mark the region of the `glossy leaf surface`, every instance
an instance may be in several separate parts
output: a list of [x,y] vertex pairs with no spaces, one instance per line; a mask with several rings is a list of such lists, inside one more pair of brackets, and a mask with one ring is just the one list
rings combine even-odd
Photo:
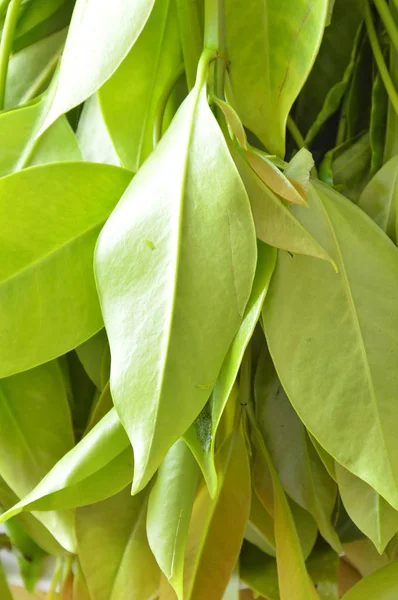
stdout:
[[[285,130],[288,114],[310,70],[320,45],[327,14],[327,1],[308,2],[307,0],[253,0],[242,7],[240,0],[226,0],[225,6],[228,55],[231,61],[230,75],[239,113],[245,125],[257,135],[268,151],[283,158],[285,151]],[[244,46],[241,42],[242,38],[251,41]],[[250,95],[245,91],[251,89]]]
[[[58,82],[56,92],[43,128],[46,128],[60,116],[84,101],[99,89],[104,82],[110,77],[120,64],[138,38],[153,8],[154,0],[137,0],[132,3],[127,3],[123,0],[116,0],[110,4],[93,0],[77,0],[75,6],[61,63]],[[106,54],[102,51],[106,47]]]
[[[322,262],[299,256],[292,258],[287,253],[279,253],[277,265],[263,312],[263,320],[271,354],[282,383],[295,409],[308,429],[326,450],[347,468],[369,483],[392,504],[398,507],[397,478],[398,456],[395,450],[395,436],[391,414],[396,385],[394,368],[397,345],[393,334],[398,316],[396,301],[398,274],[398,251],[384,233],[364,213],[343,197],[318,183],[309,194],[315,211],[300,214],[300,219],[315,236],[321,236],[327,248],[336,261],[339,271],[338,275]],[[354,393],[356,400],[354,404],[350,401]],[[380,295],[379,289],[390,290]]]
[[153,10],[140,37],[115,73],[99,91],[100,104],[109,132],[122,163],[127,168],[136,171],[153,149],[153,134],[154,124],[158,112],[162,110],[161,101],[169,82],[174,76],[181,62],[181,56],[178,23],[175,3],[171,0],[156,0]]
[[78,546],[81,565],[92,600],[117,600],[128,597],[149,600],[154,597],[159,585],[160,577],[159,569],[149,547],[145,528],[147,504],[147,492],[132,497],[129,488],[105,501],[83,508],[78,509],[76,519]]
[[[248,199],[218,126],[207,104],[205,88],[199,83],[185,101],[172,124],[154,152],[136,176],[101,233],[96,250],[96,274],[103,314],[111,349],[111,390],[115,405],[132,443],[135,457],[134,491],[138,491],[147,483],[169,448],[186,430],[201,410],[209,397],[229,346],[240,325],[251,290],[256,260],[255,234]],[[220,235],[227,243],[219,244]]]
[[[101,227],[126,187],[131,176],[127,171],[108,166],[78,163],[66,163],[37,167],[14,174],[0,180],[0,212],[5,225],[0,233],[2,252],[7,253],[8,261],[2,261],[0,269],[1,327],[0,355],[1,359],[0,373],[2,377],[30,368],[56,357],[77,346],[98,331],[103,326],[97,295],[92,264],[95,242]],[[60,211],[69,218],[59,219]],[[20,232],[17,239],[14,231]],[[65,187],[64,178],[69,182]]]
[[353,587],[348,593],[344,595],[343,600],[362,600],[365,596],[367,600],[395,600],[398,590],[398,562],[394,562],[379,570],[365,578]]

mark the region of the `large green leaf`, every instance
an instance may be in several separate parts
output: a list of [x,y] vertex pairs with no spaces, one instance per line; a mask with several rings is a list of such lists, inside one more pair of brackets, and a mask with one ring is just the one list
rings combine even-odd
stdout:
[[105,330],[103,329],[76,348],[76,352],[82,364],[88,375],[97,388],[102,391],[107,383],[103,377],[104,365],[109,359],[109,346],[107,336]]
[[0,334],[1,377],[31,368],[71,350],[97,332],[103,325],[96,290],[92,265],[94,246],[101,227],[131,179],[131,173],[115,167],[85,163],[59,163],[27,169],[0,179],[0,211],[4,225],[0,235],[2,251],[7,260],[2,260],[0,268]]
[[215,498],[211,498],[207,489],[204,485],[199,492],[194,505],[187,547],[184,599],[191,600],[200,600],[207,597],[221,600],[237,561],[250,511],[250,501],[251,487],[249,462],[243,434],[239,427],[224,443],[220,450],[217,458],[218,474],[218,486]]
[[45,38],[13,55],[10,60],[7,76],[7,80],[5,100],[5,108],[12,108],[20,104],[23,104],[34,98],[45,89],[49,82],[49,80],[54,71],[61,53],[66,38],[67,30],[62,30],[50,36]]
[[149,499],[147,521],[147,531],[149,544],[156,559],[162,571],[166,576],[180,598],[182,598],[183,586],[184,553],[188,534],[190,519],[199,479],[199,471],[197,463],[191,452],[183,440],[179,440],[172,446],[159,469],[156,481],[150,493]]
[[[0,143],[7,148],[7,152],[2,152],[0,156],[0,173],[1,177],[19,169],[23,166],[73,160],[77,161],[81,160],[81,154],[75,137],[65,117],[61,117],[54,125],[45,132],[33,149],[32,144],[37,124],[43,110],[43,100],[19,109],[5,112],[0,114]],[[32,151],[26,165],[21,165],[21,158],[30,147]]]
[[[266,497],[259,495],[263,503],[271,513],[274,520],[274,531],[280,596],[280,600],[320,600],[310,580],[306,569],[304,556],[291,508],[269,453],[266,447],[261,433],[252,416],[251,422],[253,430],[253,443],[255,450],[255,462],[262,475],[267,478],[269,485],[265,491]],[[256,486],[258,481],[254,480]]]
[[[331,479],[307,435],[304,427],[290,403],[283,389],[267,352],[263,352],[260,356],[257,368],[255,382],[255,390],[257,421],[285,491],[301,506],[312,514],[319,528],[321,534],[339,553],[343,550],[331,523],[331,519],[335,503],[337,490],[335,482]],[[286,439],[290,441],[286,446]]]
[[268,600],[280,600],[279,592],[277,568],[275,559],[268,556],[251,544],[244,542],[240,557],[240,573],[242,581],[252,589],[255,593],[265,597]]
[[250,200],[257,236],[262,241],[272,246],[286,250],[290,252],[310,255],[325,260],[332,260],[322,246],[300,223],[295,217],[289,207],[285,205],[281,199],[266,186],[243,159],[235,152],[234,158],[238,168]]
[[120,160],[117,154],[107,128],[104,122],[103,116],[98,99],[98,94],[93,94],[84,104],[78,125],[76,135],[85,161],[96,162],[120,166]]
[[147,492],[131,497],[129,488],[125,490],[107,500],[77,510],[76,524],[79,558],[92,600],[121,600],[125,598],[136,598],[140,600],[150,600],[155,597],[160,582],[160,572],[149,546],[145,529],[147,506]]
[[393,157],[378,171],[364,189],[359,199],[358,206],[368,214],[394,242],[396,239],[396,220],[398,196],[398,185],[397,181],[398,173],[398,157]]
[[297,255],[293,259],[286,253],[280,251],[272,283],[264,305],[263,320],[271,354],[283,386],[296,411],[308,429],[326,450],[341,464],[373,487],[398,509],[398,457],[396,443],[394,409],[398,375],[394,365],[398,357],[398,347],[395,333],[398,329],[398,250],[376,224],[364,213],[345,198],[318,182],[309,192],[314,211],[294,210],[296,214],[314,236],[320,237],[331,255],[335,258],[339,271],[338,275],[325,263]]
[[99,99],[107,127],[123,166],[135,171],[153,150],[153,131],[156,115],[162,108],[159,104],[169,82],[175,75],[181,61],[180,41],[176,8],[174,0],[157,0],[150,16],[142,33],[134,46],[115,73],[99,91]]
[[[53,361],[29,371],[0,380],[0,436],[1,440],[0,471],[2,477],[19,498],[28,494],[59,459],[70,450],[74,443],[71,418],[63,372],[58,361]],[[74,546],[72,530],[73,521],[70,514],[53,514],[49,513],[37,516],[61,544],[71,552]]]
[[186,439],[200,465],[209,465],[203,470],[211,495],[215,494],[217,482],[214,465],[214,454],[216,435],[225,406],[232,392],[245,351],[252,336],[255,327],[258,321],[276,261],[276,250],[258,241],[257,246],[258,257],[256,271],[251,294],[244,314],[242,323],[231,345],[225,358],[208,406],[202,412],[185,435]]
[[233,89],[240,115],[244,124],[257,135],[268,151],[282,157],[285,152],[285,131],[288,114],[308,75],[320,45],[326,20],[328,4],[327,0],[310,1],[306,0],[252,0],[243,5],[240,0],[225,0],[227,46],[229,59],[231,60],[230,72]]
[[354,586],[351,590],[344,595],[343,600],[362,600],[366,597],[366,600],[396,600],[398,592],[398,562],[393,562],[365,578]]
[[135,457],[134,492],[146,485],[169,448],[188,428],[208,400],[231,342],[241,323],[253,282],[256,257],[255,233],[248,199],[217,123],[207,104],[203,64],[198,83],[179,110],[176,117],[154,152],[139,171],[102,231],[96,249],[96,273],[103,314],[111,349],[111,390],[115,405],[132,443]]
[[340,600],[339,589],[339,567],[340,560],[339,555],[335,553],[332,549],[325,545],[319,543],[315,548],[307,562],[307,569],[316,588],[321,600]]
[[341,497],[345,508],[350,517],[356,525],[374,544],[381,555],[392,538],[398,531],[398,512],[387,503],[374,489],[340,465],[336,462],[336,471],[338,484]]
[[61,115],[84,101],[99,89],[104,82],[108,80],[126,56],[138,38],[150,14],[154,4],[154,0],[136,0],[130,3],[123,0],[114,0],[111,4],[92,0],[77,0],[74,10],[61,62],[57,87],[52,103],[43,128],[44,130]]
[[37,486],[24,498],[0,517],[0,522],[4,521],[25,510],[50,510],[56,508],[72,508],[89,504],[103,500],[123,489],[131,481],[133,474],[133,459],[127,436],[113,408],[81,441],[60,459]]

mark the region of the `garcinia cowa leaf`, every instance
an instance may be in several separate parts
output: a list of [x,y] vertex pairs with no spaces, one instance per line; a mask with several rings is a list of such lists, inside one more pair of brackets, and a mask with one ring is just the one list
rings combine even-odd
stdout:
[[279,252],[277,264],[263,311],[263,321],[271,355],[286,393],[307,428],[325,449],[342,465],[368,483],[397,509],[398,505],[398,454],[396,450],[396,394],[398,375],[395,366],[398,359],[398,250],[382,230],[363,212],[341,195],[320,183],[315,183],[309,193],[314,211],[294,211],[296,215],[315,237],[321,238],[330,255],[335,259],[339,272],[335,273],[325,263],[297,255],[293,257],[284,252]]
[[196,85],[179,110],[172,124],[152,155],[139,171],[102,231],[96,249],[96,275],[104,319],[111,350],[111,392],[117,411],[133,445],[135,461],[134,492],[146,485],[170,447],[188,428],[208,400],[231,342],[240,325],[252,286],[256,260],[256,240],[248,198],[218,125],[207,103],[204,81],[206,71],[202,63]]
[[95,284],[92,263],[95,243],[100,229],[132,178],[129,172],[115,167],[85,163],[58,163],[27,169],[0,179],[0,214],[3,225],[0,235],[1,258],[0,265],[0,377],[4,377],[33,367],[66,353],[99,331],[103,325]]

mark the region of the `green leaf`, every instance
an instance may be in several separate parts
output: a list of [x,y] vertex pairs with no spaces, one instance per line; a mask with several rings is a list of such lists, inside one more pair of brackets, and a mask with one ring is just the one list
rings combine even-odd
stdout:
[[394,157],[387,162],[373,177],[363,191],[359,199],[358,206],[368,214],[391,239],[394,243],[396,239],[396,217],[398,197],[398,186],[397,182],[398,172],[398,157]]
[[372,95],[372,101],[370,123],[369,127],[370,133],[370,144],[372,152],[371,173],[373,175],[382,167],[384,160],[384,149],[386,137],[386,129],[388,105],[388,96],[379,73],[377,74],[373,82]]
[[387,503],[373,488],[340,465],[336,462],[336,470],[338,485],[342,500],[346,510],[350,517],[356,525],[374,544],[381,555],[392,538],[398,531],[398,512]]
[[214,464],[214,455],[216,435],[224,409],[233,389],[244,354],[259,318],[272,275],[276,260],[276,250],[258,241],[257,246],[257,265],[251,293],[243,318],[242,323],[224,359],[223,364],[209,402],[209,406],[205,408],[184,436],[200,465],[205,465],[204,474],[211,496],[216,492],[217,479]]
[[104,362],[109,354],[109,345],[106,333],[104,329],[103,329],[76,348],[76,352],[87,374],[98,389],[102,391],[106,383],[102,379],[102,370]]
[[133,473],[133,459],[127,436],[117,416],[116,411],[112,409],[81,441],[60,459],[37,486],[24,498],[0,517],[1,523],[25,510],[49,510],[61,508],[73,508],[100,501],[105,499],[121,490],[131,481]]
[[271,556],[275,557],[275,547],[274,524],[273,520],[260,501],[254,489],[251,498],[251,507],[249,520],[245,534],[245,539],[257,547],[263,552]]
[[316,547],[307,562],[307,568],[311,578],[313,581],[321,600],[340,600],[339,589],[339,574],[340,560],[339,555],[335,553],[332,549],[324,545],[319,544]]
[[371,157],[371,152],[369,140],[369,134],[366,133],[355,141],[351,140],[333,149],[326,154],[320,166],[319,173],[320,177],[324,182],[334,186],[348,198],[357,203],[363,190],[370,179]]
[[78,125],[76,135],[85,161],[103,163],[116,166],[120,166],[120,160],[117,154],[107,128],[104,122],[103,115],[99,103],[97,93],[88,99],[84,104]]
[[96,250],[96,277],[112,355],[111,388],[113,400],[134,448],[135,468],[133,488],[135,492],[145,486],[169,448],[188,428],[208,400],[231,342],[241,323],[253,282],[256,257],[255,233],[248,199],[216,121],[207,104],[206,91],[199,78],[198,83],[179,110],[175,119],[150,158],[139,171],[101,233]]
[[[314,517],[321,534],[338,553],[342,551],[341,544],[331,523],[331,519],[336,499],[337,489],[335,483],[328,474],[311,443],[302,424],[290,403],[283,389],[267,352],[262,352],[257,367],[255,382],[256,411],[258,424],[284,489],[291,498]],[[286,439],[290,440],[287,447]]]
[[28,10],[26,16],[26,20],[22,17],[18,22],[13,44],[13,51],[18,52],[27,47],[38,42],[43,39],[63,29],[69,25],[75,2],[75,0],[65,0],[59,8],[52,14],[43,19],[44,13],[42,10],[48,2],[48,0],[31,3],[33,11],[30,15]]
[[272,487],[269,498],[270,506],[274,520],[274,531],[276,546],[276,555],[280,596],[280,600],[320,600],[309,578],[305,565],[303,553],[291,509],[283,488],[264,442],[262,435],[256,424],[253,416],[250,421],[253,429],[253,443],[257,459],[257,463],[268,476]]
[[145,528],[147,505],[147,492],[131,497],[129,488],[125,490],[107,500],[77,510],[76,519],[79,558],[92,600],[117,600],[128,597],[143,600],[149,600],[155,596],[159,585],[160,577],[159,569],[149,547]]
[[35,366],[60,355],[75,347],[100,330],[103,325],[95,284],[92,265],[94,246],[101,227],[131,179],[130,173],[115,167],[85,163],[59,163],[28,169],[0,179],[0,209],[4,226],[1,235],[1,245],[8,258],[0,266],[1,329],[0,353],[1,359],[0,376],[3,377]]
[[249,166],[237,153],[233,155],[243,181],[250,200],[257,236],[260,240],[275,247],[287,250],[293,253],[307,254],[333,263],[332,259],[318,242],[299,222],[294,216],[291,211],[260,179]]
[[206,486],[202,486],[195,501],[189,534],[186,556],[186,572],[184,584],[184,600],[200,600],[207,597],[217,599],[221,599],[237,561],[249,515],[251,487],[249,462],[243,434],[240,428],[225,441],[217,456],[218,476],[218,485],[215,497],[211,498]]
[[362,600],[366,597],[366,600],[395,600],[398,592],[398,562],[394,562],[391,564],[386,566],[365,578],[356,585],[344,595],[343,600]]
[[348,7],[346,0],[336,0],[331,23],[325,30],[319,52],[312,69],[298,99],[295,112],[295,119],[301,131],[305,136],[306,143],[310,144],[323,125],[338,109],[353,72],[359,39],[358,33],[363,19],[363,0],[351,0]]
[[73,581],[73,589],[72,596],[73,600],[92,600],[88,588],[87,583],[81,568],[80,562],[76,560],[75,567],[75,573]]
[[156,481],[150,493],[148,506],[147,523],[147,534],[150,547],[162,571],[166,576],[178,595],[182,599],[183,587],[184,554],[187,539],[191,514],[199,479],[199,471],[197,463],[188,447],[183,440],[179,440],[172,446],[159,469]]
[[15,518],[8,521],[5,525],[5,529],[8,536],[12,543],[14,552],[17,559],[20,573],[24,586],[28,591],[32,592],[42,574],[46,554],[28,535],[19,521]]
[[279,592],[277,568],[275,559],[268,556],[251,544],[244,542],[240,557],[240,573],[242,581],[248,586],[257,594],[263,596],[269,600],[280,600]]
[[314,184],[309,197],[314,211],[296,209],[295,213],[314,236],[321,237],[329,253],[335,258],[340,273],[335,273],[322,262],[299,256],[292,257],[280,251],[269,292],[266,298],[262,316],[271,355],[285,391],[304,424],[328,453],[349,470],[368,483],[398,509],[398,500],[394,418],[392,414],[397,383],[395,365],[398,349],[394,331],[398,331],[398,310],[395,298],[398,293],[398,250],[376,224],[358,208],[342,196],[319,183]]
[[2,563],[0,562],[0,593],[2,600],[13,600],[11,593],[11,592],[8,586],[6,577]]
[[43,92],[51,77],[52,76],[62,52],[63,47],[66,37],[67,31],[64,29],[22,50],[11,57],[8,70],[5,100],[5,108],[12,108],[18,105],[23,104],[31,100]]
[[[288,114],[308,75],[320,46],[327,14],[328,2],[324,0],[310,3],[306,0],[257,0],[242,10],[241,0],[226,0],[225,5],[226,31],[228,56],[231,62],[230,75],[239,113],[244,124],[257,135],[268,151],[281,157],[285,154],[285,131]],[[248,43],[242,44],[242,40],[246,40]]]
[[365,537],[361,539],[344,545],[344,551],[348,560],[363,578],[368,575],[390,563],[390,560],[386,553],[380,555],[371,541]]
[[105,122],[123,166],[135,171],[153,150],[153,128],[158,111],[162,109],[160,105],[164,92],[169,82],[174,76],[181,62],[181,55],[177,14],[175,2],[171,0],[157,0],[150,16],[139,38],[127,56],[114,74],[99,91],[99,99]]
[[[59,459],[70,450],[74,443],[71,419],[63,373],[57,360],[29,371],[0,380],[0,434],[2,450],[0,454],[0,473],[6,482],[19,498],[28,494]],[[37,516],[54,536],[67,550],[72,551],[74,546],[72,516],[67,513],[61,514],[50,513]]]
[[154,0],[136,0],[131,3],[127,3],[123,0],[114,0],[111,5],[99,3],[94,0],[77,0],[74,10],[61,62],[57,87],[50,109],[42,129],[43,131],[60,116],[84,101],[98,90],[109,78],[121,63],[137,40],[150,14],[154,4]]
[[[49,162],[55,162],[75,160],[81,160],[81,155],[74,135],[65,117],[61,117],[40,139],[35,147],[31,147],[35,132],[36,125],[43,111],[43,102],[37,102],[33,104],[16,110],[0,113],[0,142],[7,148],[7,152],[2,153],[0,159],[0,173],[1,177],[19,169],[24,166]],[[32,152],[25,165],[21,165],[21,158],[30,147]]]

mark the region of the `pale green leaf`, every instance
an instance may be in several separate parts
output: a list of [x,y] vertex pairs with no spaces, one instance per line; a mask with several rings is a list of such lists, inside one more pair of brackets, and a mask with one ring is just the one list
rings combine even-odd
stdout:
[[85,370],[98,389],[102,391],[104,387],[103,382],[101,379],[101,372],[105,358],[109,353],[109,346],[105,330],[103,329],[76,348],[76,352]]
[[398,198],[398,185],[397,181],[398,173],[398,158],[394,157],[389,160],[374,176],[364,189],[359,199],[358,206],[367,213],[394,242],[396,238],[396,214]]
[[[72,448],[74,441],[64,376],[58,361],[53,361],[29,371],[0,380],[0,436],[1,440],[0,471],[3,478],[16,495],[21,498],[32,490],[60,458]],[[37,516],[55,537],[60,544],[70,551],[74,549],[72,514],[48,513]]]
[[254,219],[257,237],[264,242],[272,246],[286,250],[293,253],[306,254],[334,263],[322,246],[301,224],[295,217],[289,208],[266,186],[243,159],[235,153],[234,158],[247,191],[250,201]]
[[304,424],[328,453],[349,470],[368,483],[398,509],[398,464],[394,412],[397,375],[398,346],[395,333],[398,329],[398,250],[376,224],[364,213],[345,198],[318,182],[310,191],[310,203],[314,210],[296,209],[295,213],[312,234],[322,240],[330,255],[335,258],[340,273],[335,273],[322,262],[299,256],[293,258],[286,253],[279,252],[277,265],[263,311],[263,321],[271,354],[285,391]]
[[208,400],[231,342],[240,325],[252,286],[256,257],[255,232],[247,196],[216,121],[207,104],[206,90],[199,81],[178,112],[172,124],[149,159],[139,171],[101,233],[96,250],[96,277],[112,355],[111,386],[113,400],[133,445],[135,458],[134,492],[146,485],[171,445],[186,431]]
[[[78,147],[75,136],[65,117],[60,117],[49,130],[45,132],[33,149],[32,145],[37,125],[43,110],[43,100],[19,109],[5,112],[0,114],[0,142],[8,150],[0,154],[0,176],[2,177],[25,166],[49,162],[76,161],[81,160],[81,154]],[[27,158],[26,165],[21,165],[21,158],[28,149],[33,150]]]
[[76,525],[79,558],[92,600],[119,600],[130,598],[141,600],[150,600],[155,597],[160,581],[160,572],[149,546],[146,533],[147,492],[131,497],[129,488],[106,500],[77,510]]
[[191,452],[183,440],[179,440],[172,446],[159,469],[156,481],[150,493],[148,506],[147,523],[147,530],[149,545],[161,569],[175,590],[179,598],[182,598],[183,588],[183,574],[185,549],[192,509],[199,481],[199,471],[197,463]]
[[123,0],[115,0],[111,3],[94,0],[77,0],[74,10],[61,62],[58,82],[54,98],[42,129],[43,131],[61,115],[83,102],[100,88],[109,78],[127,55],[139,36],[150,14],[154,4],[154,0],[136,0],[130,3]]
[[220,450],[217,463],[218,469],[218,486],[215,498],[211,498],[206,487],[202,487],[195,501],[189,534],[186,557],[186,572],[184,600],[201,600],[205,598],[221,599],[237,561],[249,515],[251,487],[249,462],[243,434],[240,430],[233,433]]
[[[305,429],[290,403],[283,389],[267,352],[263,351],[258,362],[255,380],[256,411],[258,424],[284,489],[291,498],[314,517],[321,534],[338,553],[342,551],[341,544],[331,522],[332,515],[336,499],[337,491],[336,485],[329,475],[307,436]],[[285,445],[288,438],[289,444]]]
[[244,124],[257,135],[268,151],[283,158],[285,151],[285,133],[288,114],[310,71],[320,45],[327,15],[328,4],[327,0],[310,1],[306,0],[253,0],[245,5],[239,0],[225,0],[227,50],[231,62],[230,75],[239,113]]
[[127,56],[114,74],[99,91],[99,99],[105,122],[123,166],[136,172],[153,148],[153,128],[158,111],[163,109],[160,103],[168,83],[174,76],[181,62],[181,54],[176,6],[174,0],[156,0],[153,10],[140,36]]
[[203,470],[210,494],[214,495],[217,483],[214,465],[214,454],[216,435],[223,412],[236,380],[243,356],[258,321],[276,261],[276,250],[258,241],[257,246],[257,265],[251,293],[245,312],[242,323],[233,341],[225,358],[209,403],[205,408],[185,435],[186,439],[200,465],[206,465]]
[[79,122],[76,134],[83,156],[84,160],[91,162],[96,162],[120,166],[120,160],[117,154],[107,128],[104,122],[103,116],[100,108],[97,93],[85,102]]
[[340,560],[339,555],[326,545],[318,544],[307,561],[307,569],[320,597],[320,600],[340,600],[339,587],[339,574]]
[[384,552],[388,543],[398,531],[398,512],[387,503],[374,489],[340,465],[336,462],[336,468],[337,480],[342,501],[349,516],[356,525],[374,544],[380,554]]
[[255,593],[265,597],[268,600],[280,600],[279,592],[277,568],[275,559],[268,556],[251,544],[244,542],[240,558],[240,574],[243,582],[251,588]]
[[22,50],[11,57],[8,70],[5,100],[5,108],[12,108],[18,105],[23,104],[33,99],[44,90],[55,70],[57,62],[61,55],[64,43],[66,38],[67,30],[64,29]]
[[133,473],[133,459],[127,435],[121,425],[115,410],[113,408],[82,440],[60,459],[36,487],[24,498],[0,517],[0,522],[12,517],[25,510],[48,510],[56,508],[71,508],[100,501],[121,490],[131,481]]
[[356,585],[344,595],[343,600],[374,600],[396,600],[398,592],[398,562],[393,562],[365,578]]
[[103,325],[96,289],[92,264],[95,243],[100,229],[129,182],[132,174],[116,167],[84,163],[59,163],[27,169],[0,179],[0,213],[4,224],[0,236],[2,251],[7,254],[7,260],[0,265],[0,334],[1,377],[33,367],[69,351],[99,331]]
[[312,154],[305,148],[301,148],[293,157],[284,170],[284,175],[292,182],[303,198],[306,198],[308,191],[310,177],[310,173],[314,166],[314,160]]

